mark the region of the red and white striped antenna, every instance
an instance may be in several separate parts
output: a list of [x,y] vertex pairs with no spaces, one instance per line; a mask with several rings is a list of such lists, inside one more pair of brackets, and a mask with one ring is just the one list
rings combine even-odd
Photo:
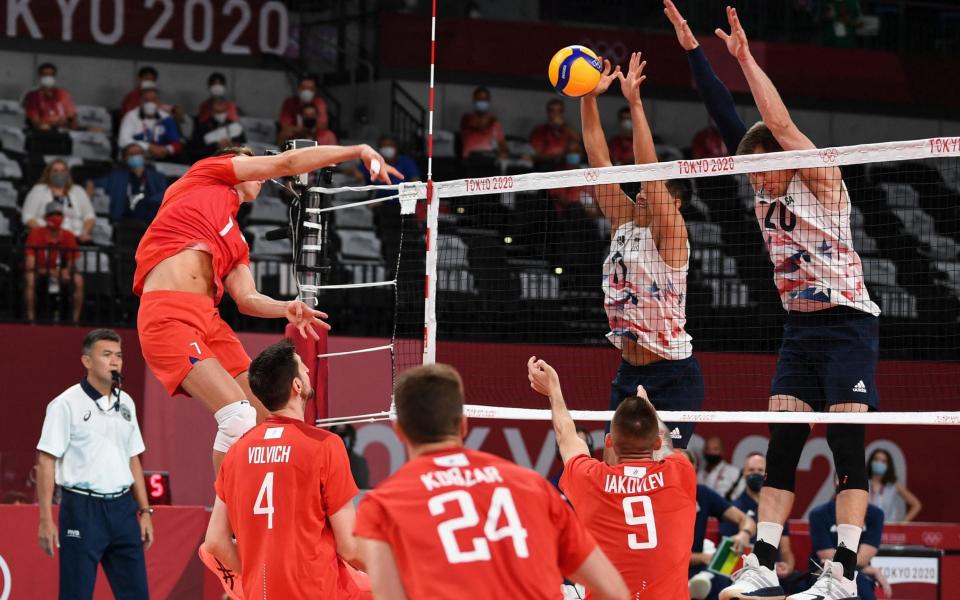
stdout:
[[435,193],[432,175],[433,143],[433,131],[435,92],[436,29],[437,11],[437,0],[432,0],[430,62],[427,143],[427,173],[426,196],[427,205],[426,258],[424,317],[423,364],[433,364],[436,359],[436,304],[437,238],[439,207],[439,199]]

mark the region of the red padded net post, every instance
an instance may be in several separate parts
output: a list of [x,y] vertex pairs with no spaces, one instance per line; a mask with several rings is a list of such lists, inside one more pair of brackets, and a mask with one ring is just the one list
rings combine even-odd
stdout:
[[313,423],[316,419],[329,417],[328,406],[327,386],[328,380],[328,358],[318,358],[318,355],[327,353],[328,343],[327,330],[316,328],[320,340],[315,340],[311,337],[304,339],[293,324],[287,324],[285,332],[285,336],[293,342],[298,353],[310,371],[312,385],[315,391],[314,401],[307,404],[305,418],[305,423]]

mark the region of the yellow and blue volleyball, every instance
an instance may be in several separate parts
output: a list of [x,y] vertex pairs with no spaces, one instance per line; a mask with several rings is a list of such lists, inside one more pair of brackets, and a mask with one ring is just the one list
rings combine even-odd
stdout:
[[582,96],[593,91],[600,80],[602,72],[602,63],[598,56],[590,49],[580,45],[572,45],[562,49],[555,54],[549,63],[548,74],[551,85],[562,95],[573,97]]

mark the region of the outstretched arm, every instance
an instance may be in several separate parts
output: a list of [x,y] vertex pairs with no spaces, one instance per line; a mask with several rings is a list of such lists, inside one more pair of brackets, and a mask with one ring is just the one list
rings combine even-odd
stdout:
[[[718,28],[715,34],[726,43],[729,52],[737,59],[746,78],[763,121],[784,150],[807,150],[816,148],[812,141],[802,133],[793,121],[775,86],[758,64],[750,52],[747,37],[734,8],[727,7],[728,20],[731,30],[730,35]],[[799,169],[800,177],[822,205],[829,210],[837,211],[846,204],[847,200],[842,193],[842,181],[839,167]]]
[[730,91],[714,72],[706,56],[683,17],[671,0],[664,0],[664,12],[674,27],[680,44],[686,51],[691,72],[698,90],[710,116],[716,124],[723,138],[729,154],[734,154],[746,130],[745,125],[737,112],[733,97]]
[[[677,204],[668,192],[664,181],[656,180],[644,182],[644,194],[650,219],[650,231],[660,255],[669,266],[676,268],[682,267],[688,262],[687,231]],[[655,163],[657,159],[652,133],[644,111],[640,94],[640,86],[646,77],[643,73],[646,63],[641,61],[641,53],[634,52],[631,56],[629,70],[626,76],[620,74],[621,90],[630,107],[633,124],[633,141],[635,158],[638,164]]]
[[564,464],[577,455],[589,455],[589,449],[584,441],[577,435],[575,424],[566,406],[563,398],[557,373],[549,364],[532,356],[528,361],[528,377],[531,387],[540,394],[547,396],[550,402],[552,421],[560,454]]
[[[581,98],[581,118],[583,143],[591,167],[607,167],[612,165],[607,142],[603,131],[598,108],[597,97],[606,91],[620,73],[619,65],[611,73],[611,63],[604,58],[604,70],[600,81],[594,90]],[[621,192],[619,185],[609,184],[597,185],[597,194],[598,204],[602,213],[610,222],[612,230],[616,231],[623,223],[633,218],[634,208],[633,201]]]
[[237,178],[243,181],[268,180],[278,177],[298,175],[350,160],[361,160],[371,174],[371,180],[389,184],[391,175],[403,180],[403,175],[384,160],[382,156],[366,144],[355,146],[321,146],[291,150],[272,156],[260,156],[252,157],[239,155],[233,157],[232,161]]
[[327,318],[327,314],[313,309],[298,300],[288,301],[275,300],[257,291],[255,282],[248,264],[239,264],[231,271],[224,280],[224,286],[237,305],[240,314],[265,318],[275,318],[284,317],[297,327],[302,337],[307,338],[308,332],[315,340],[319,337],[314,329],[314,325],[329,330],[330,326],[321,320]]

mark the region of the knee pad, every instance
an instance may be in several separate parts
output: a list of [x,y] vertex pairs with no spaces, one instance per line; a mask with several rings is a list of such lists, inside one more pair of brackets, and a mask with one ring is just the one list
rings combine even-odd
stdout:
[[214,415],[218,425],[218,430],[213,446],[214,450],[225,453],[241,436],[256,425],[256,412],[246,399],[229,404],[218,410]]
[[868,491],[868,478],[865,460],[865,425],[859,424],[828,424],[827,429],[827,440],[832,452],[838,481],[837,492],[848,489]]
[[796,470],[805,444],[810,431],[810,426],[806,424],[786,423],[774,423],[769,426],[770,440],[766,457],[767,461],[766,479],[764,485],[778,489],[793,492],[795,488]]

